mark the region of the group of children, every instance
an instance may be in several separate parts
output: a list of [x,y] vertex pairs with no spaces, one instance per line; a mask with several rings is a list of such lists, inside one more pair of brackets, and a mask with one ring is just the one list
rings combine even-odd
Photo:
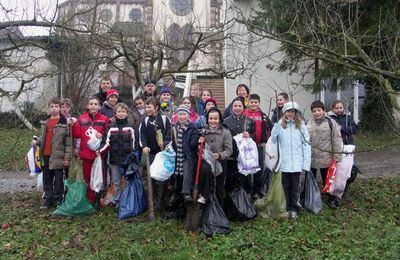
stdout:
[[[260,97],[256,94],[251,94],[247,85],[241,84],[237,87],[237,96],[225,110],[224,114],[218,109],[217,100],[213,98],[210,90],[202,90],[196,83],[192,86],[189,97],[184,97],[179,105],[172,100],[170,88],[164,86],[158,95],[154,82],[146,82],[143,94],[134,99],[134,105],[132,109],[120,101],[118,91],[113,89],[110,78],[103,78],[99,94],[89,98],[86,111],[77,120],[70,115],[71,103],[68,99],[61,100],[54,98],[49,103],[49,118],[43,122],[42,133],[37,143],[43,149],[44,161],[44,198],[40,209],[46,209],[55,201],[56,206],[61,205],[63,198],[63,176],[74,154],[82,160],[88,200],[98,209],[102,193],[97,193],[90,189],[91,168],[96,156],[102,156],[104,163],[104,180],[108,169],[115,192],[112,202],[117,206],[121,192],[121,177],[120,166],[133,151],[138,160],[143,156],[148,156],[151,164],[158,152],[162,152],[171,141],[176,153],[175,172],[169,180],[163,182],[152,180],[155,208],[162,210],[166,192],[172,189],[188,203],[194,199],[200,203],[207,203],[212,193],[216,194],[219,203],[223,206],[226,193],[231,191],[238,185],[244,185],[245,189],[254,199],[264,197],[267,191],[264,184],[266,171],[264,167],[265,146],[270,137],[273,143],[280,143],[282,182],[286,197],[288,217],[296,218],[300,209],[299,200],[300,190],[299,185],[301,172],[311,170],[315,175],[319,168],[324,184],[329,163],[333,159],[340,161],[343,143],[351,145],[356,126],[351,116],[344,109],[344,101],[335,101],[330,112],[326,113],[324,104],[318,100],[311,104],[312,118],[305,123],[296,102],[290,101],[286,93],[279,94],[272,122],[260,108]],[[249,179],[239,173],[237,163],[238,148],[233,138],[236,134],[242,134],[243,138],[252,138],[257,145],[261,170]],[[94,129],[102,140],[100,147],[94,151],[88,145],[89,137],[87,133],[88,129]],[[199,197],[192,198],[191,194],[198,160],[201,160],[199,190]],[[203,142],[211,153],[208,157],[204,155],[200,158],[198,149]],[[329,196],[330,205],[335,208],[339,206],[339,199]],[[106,96],[103,104],[97,96]]]

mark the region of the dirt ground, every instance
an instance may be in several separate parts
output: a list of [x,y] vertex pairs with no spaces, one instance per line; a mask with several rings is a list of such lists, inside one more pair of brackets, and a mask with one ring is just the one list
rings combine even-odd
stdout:
[[[400,147],[393,147],[385,150],[357,153],[355,157],[358,166],[361,172],[358,176],[358,178],[372,178],[381,177],[400,176]],[[30,177],[27,172],[22,172],[2,171],[0,174],[0,193],[40,190],[36,186],[37,181],[36,177]]]

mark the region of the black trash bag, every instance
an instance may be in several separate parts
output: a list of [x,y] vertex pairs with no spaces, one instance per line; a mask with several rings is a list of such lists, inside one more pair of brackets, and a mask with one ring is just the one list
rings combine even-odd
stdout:
[[351,175],[349,179],[347,179],[347,183],[351,183],[354,182],[359,172],[359,169],[354,163],[353,166],[351,170]]
[[177,193],[178,192],[174,192],[168,196],[167,197],[165,201],[164,208],[163,213],[162,211],[162,216],[167,219],[173,219],[184,218],[186,214],[186,209],[184,204],[184,200],[182,195]]
[[322,210],[323,206],[320,190],[312,172],[308,171],[310,172],[306,172],[304,190],[304,200],[303,204],[304,208],[311,212],[315,214],[317,214]]
[[226,198],[225,203],[225,211],[227,214],[229,219],[232,219],[240,221],[244,221],[255,218],[257,214],[255,208],[243,187],[238,187],[231,192],[230,192]]
[[260,177],[258,181],[260,182],[260,189],[259,193],[264,197],[268,192],[269,184],[270,182],[271,172],[267,167],[265,170],[260,173]]
[[203,210],[202,221],[202,226],[201,231],[207,236],[211,236],[215,234],[226,234],[230,232],[230,225],[229,221],[214,194],[212,194],[206,205],[205,209]]

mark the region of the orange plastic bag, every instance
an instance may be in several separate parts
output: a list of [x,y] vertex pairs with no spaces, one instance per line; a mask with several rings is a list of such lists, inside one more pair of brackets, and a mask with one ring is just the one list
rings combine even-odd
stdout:
[[115,192],[114,188],[113,183],[111,183],[108,190],[106,195],[102,198],[100,202],[102,206],[104,206],[109,205],[112,201],[113,197],[115,196]]

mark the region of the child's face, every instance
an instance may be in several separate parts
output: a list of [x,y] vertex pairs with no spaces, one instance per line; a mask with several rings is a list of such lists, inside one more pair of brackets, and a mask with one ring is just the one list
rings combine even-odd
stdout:
[[204,102],[209,98],[211,97],[211,95],[209,91],[203,91],[202,96],[203,97],[201,97]]
[[295,116],[295,111],[294,109],[290,109],[286,111],[285,114],[286,118],[289,120],[293,120]]
[[182,104],[187,106],[187,107],[191,108],[191,103],[189,99],[184,99],[182,102]]
[[178,119],[179,123],[183,124],[187,122],[189,118],[189,115],[185,112],[179,112],[178,115]]
[[232,110],[235,116],[240,116],[242,113],[244,109],[243,106],[242,102],[238,101],[235,101],[232,105]]
[[171,96],[170,93],[163,93],[160,97],[161,102],[167,102],[171,100]]
[[211,108],[215,107],[215,104],[212,102],[208,102],[205,107],[205,111],[208,112]]
[[219,126],[220,122],[219,113],[215,111],[214,113],[214,111],[208,114],[208,123],[209,127],[215,128]]
[[246,90],[245,87],[242,86],[238,88],[237,92],[237,96],[240,96],[246,98],[248,95]]
[[339,103],[334,106],[336,107],[333,107],[333,112],[337,115],[342,115],[344,112],[344,107],[342,103]]
[[106,92],[111,89],[112,86],[111,81],[107,80],[102,80],[100,84],[100,88],[101,88],[103,92]]
[[108,100],[109,105],[114,106],[118,103],[118,96],[116,95],[112,95],[108,98],[107,102]]
[[190,94],[192,97],[199,97],[200,95],[201,94],[198,86],[195,85],[191,87]]
[[279,107],[283,107],[286,102],[287,104],[288,100],[287,100],[282,96],[278,96],[277,101],[277,106]]
[[124,119],[127,118],[128,113],[124,108],[120,107],[118,107],[115,112],[116,118],[120,119]]
[[62,104],[61,107],[61,114],[64,115],[69,115],[71,110],[71,107],[67,104]]
[[146,85],[145,88],[145,92],[149,94],[153,94],[155,92],[156,88],[156,86],[154,84],[150,83]]
[[59,104],[56,104],[52,103],[49,105],[49,109],[50,115],[55,116],[59,114],[61,109]]
[[155,107],[154,108],[153,104],[146,104],[145,107],[146,115],[148,116],[152,116],[156,115],[157,111]]
[[255,99],[251,99],[249,102],[249,108],[253,111],[255,111],[259,109],[260,103],[259,101]]
[[139,99],[135,101],[135,105],[138,110],[144,109],[145,108],[145,104],[143,100],[141,99]]
[[314,108],[312,111],[313,118],[316,120],[318,120],[323,119],[325,112],[322,108]]
[[99,104],[98,100],[94,99],[90,99],[88,103],[87,108],[89,111],[89,113],[94,114],[98,112],[100,108],[100,104]]

